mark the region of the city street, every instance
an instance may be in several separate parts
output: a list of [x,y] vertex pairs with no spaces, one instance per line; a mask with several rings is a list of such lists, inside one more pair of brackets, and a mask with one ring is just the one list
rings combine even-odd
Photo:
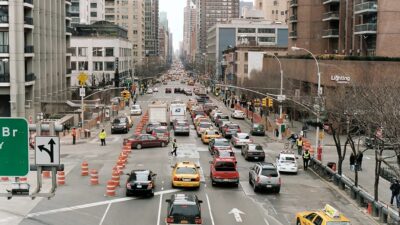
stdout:
[[[72,224],[100,225],[137,224],[165,224],[167,210],[166,199],[174,193],[195,193],[202,201],[202,214],[203,224],[214,225],[243,224],[290,225],[295,224],[295,214],[300,211],[321,209],[328,203],[335,207],[350,219],[353,225],[371,225],[377,223],[365,212],[360,210],[349,197],[310,171],[305,172],[301,168],[297,175],[282,174],[282,186],[280,194],[266,193],[255,193],[248,182],[248,170],[255,162],[246,161],[240,154],[240,149],[235,149],[240,175],[240,187],[211,186],[209,162],[212,158],[207,148],[197,136],[192,124],[190,136],[177,136],[178,148],[178,156],[174,159],[168,154],[171,149],[171,144],[164,148],[150,148],[138,150],[133,150],[129,157],[124,173],[128,173],[131,169],[149,169],[157,174],[155,196],[151,198],[125,197],[125,187],[126,175],[121,175],[121,185],[117,190],[117,197],[105,197],[106,181],[111,178],[111,172],[122,146],[123,138],[131,136],[134,129],[130,130],[129,134],[110,134],[110,125],[106,124],[107,137],[107,146],[100,146],[100,142],[97,137],[87,142],[79,143],[74,146],[70,143],[64,142],[61,151],[61,162],[66,165],[66,185],[58,187],[55,197],[50,200],[44,199],[38,199],[33,201],[29,199],[14,199],[10,201],[0,198],[0,224],[15,224],[28,225],[51,224],[63,225]],[[171,163],[190,159],[201,166],[201,187],[197,190],[175,189],[171,187]],[[185,101],[190,97],[182,94],[165,94],[165,87],[186,86],[175,81],[158,87],[159,93],[141,95],[137,102],[145,111],[149,103],[155,100],[170,101],[178,98]],[[274,162],[275,158],[283,147],[282,143],[276,143],[265,137],[253,137],[254,141],[263,145],[268,156],[266,161]],[[100,185],[94,186],[90,185],[89,177],[81,177],[80,172],[80,164],[85,160],[89,163],[89,169],[98,169]],[[243,132],[249,132],[250,125],[247,121],[230,119],[241,126]],[[17,200],[20,207],[19,213],[11,209]],[[219,108],[226,113],[231,113],[218,101]],[[138,122],[140,117],[136,117],[134,124]],[[303,162],[299,158],[299,166]],[[130,113],[127,108],[124,113]]]

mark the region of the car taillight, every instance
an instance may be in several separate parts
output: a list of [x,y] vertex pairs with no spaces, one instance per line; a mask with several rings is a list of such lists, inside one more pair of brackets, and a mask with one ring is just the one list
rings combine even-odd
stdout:
[[281,178],[279,178],[278,183],[281,184]]
[[193,180],[196,181],[200,181],[200,177],[197,177]]
[[197,217],[195,219],[195,224],[202,224],[202,219]]
[[152,136],[156,137],[156,134],[153,130],[152,135]]
[[241,129],[239,127],[238,132],[241,133]]
[[147,189],[151,189],[153,187],[153,183],[151,182],[150,182],[147,187]]
[[260,177],[258,175],[256,181],[258,184],[260,181]]
[[173,223],[174,222],[174,218],[172,217],[167,217],[166,219],[166,223]]
[[167,132],[163,134],[165,135],[163,136],[169,136],[170,135],[169,132]]
[[127,189],[131,189],[131,184],[130,183],[126,183],[128,184],[126,185]]
[[174,176],[173,180],[174,178],[174,181],[179,181],[180,179],[176,176]]

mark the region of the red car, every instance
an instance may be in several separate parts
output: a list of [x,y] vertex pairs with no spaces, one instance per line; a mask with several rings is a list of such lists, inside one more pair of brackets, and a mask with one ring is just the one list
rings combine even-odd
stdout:
[[230,159],[236,162],[237,161],[235,155],[235,154],[232,149],[219,149],[217,148],[214,152],[214,156],[215,158],[219,158]]
[[135,149],[133,148],[139,149],[149,147],[163,147],[167,146],[168,142],[168,140],[163,140],[148,134],[140,134],[138,135],[134,135],[131,137],[123,140],[123,142],[124,144],[129,143],[131,144],[131,149]]
[[237,170],[236,161],[231,159],[225,158],[213,158],[215,159],[211,162],[210,169],[210,175],[211,181],[213,186],[219,183],[233,184],[236,188],[239,184],[239,174]]
[[152,132],[152,136],[157,137],[160,139],[169,141],[170,139],[170,134],[168,128],[169,127],[163,126],[158,126],[160,127],[155,127]]

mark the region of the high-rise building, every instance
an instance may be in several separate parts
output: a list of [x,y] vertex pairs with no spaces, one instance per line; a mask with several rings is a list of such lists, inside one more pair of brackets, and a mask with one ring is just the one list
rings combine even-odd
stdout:
[[105,0],[105,20],[111,22],[120,26],[127,29],[129,41],[131,41],[133,45],[133,64],[137,65],[143,63],[143,59],[145,55],[145,13],[144,0],[127,0],[121,1],[109,0]]
[[146,56],[159,56],[159,34],[158,36],[159,28],[159,0],[144,0],[145,4],[145,46]]
[[291,0],[289,4],[290,8],[289,27],[289,45],[305,48],[316,54],[336,54],[362,56],[375,56],[400,57],[400,35],[399,31],[400,5],[397,1],[350,0],[345,2],[338,0],[323,0],[319,1],[303,0]]
[[194,59],[196,52],[196,47],[197,15],[197,9],[195,3],[191,0],[187,0],[187,4],[185,8],[184,9],[184,19],[183,40],[183,55],[186,60],[192,62]]
[[46,113],[54,113],[58,108],[54,107],[54,103],[66,100],[67,94],[67,80],[70,74],[67,74],[68,60],[66,52],[69,45],[70,31],[70,18],[65,16],[69,11],[70,1],[37,0],[33,1],[15,0],[11,1],[3,1],[0,7],[1,14],[0,21],[1,26],[0,37],[0,116],[10,117],[23,117],[28,118],[34,122],[37,113],[41,112]]
[[169,25],[168,27],[168,23],[167,12],[160,12],[159,15],[159,21],[160,27],[161,25],[164,29],[168,29]]
[[71,4],[70,11],[70,15],[72,20],[71,23],[74,27],[77,24],[91,24],[97,21],[100,21],[105,19],[105,7],[104,0],[70,0]]
[[169,45],[170,32],[169,31],[167,13],[165,12],[160,12],[159,21],[160,26],[159,27],[159,56],[163,63],[168,63],[170,58]]
[[243,11],[248,10],[254,9],[253,8],[253,2],[241,1],[240,0],[240,4],[239,17],[242,18],[243,16]]
[[287,23],[288,11],[288,0],[254,0],[254,7],[256,10],[260,10],[264,12],[264,18],[267,20],[284,23]]
[[207,31],[213,26],[218,23],[227,23],[230,19],[239,18],[239,0],[228,0],[224,1],[218,0],[197,0],[196,4],[198,9],[198,19],[197,23],[199,24],[197,35],[198,51],[197,53],[202,62],[204,59],[204,55],[207,50]]

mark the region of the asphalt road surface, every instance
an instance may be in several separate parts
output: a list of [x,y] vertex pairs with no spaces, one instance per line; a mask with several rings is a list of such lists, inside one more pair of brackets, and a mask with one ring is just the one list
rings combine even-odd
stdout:
[[[174,193],[195,193],[203,201],[202,208],[203,224],[212,225],[233,225],[237,224],[256,225],[290,225],[295,224],[295,212],[323,208],[325,204],[329,203],[338,209],[351,219],[353,225],[369,225],[376,224],[372,219],[352,203],[346,195],[335,189],[327,182],[318,177],[310,171],[304,172],[301,168],[297,175],[282,175],[282,186],[280,194],[266,193],[254,193],[248,182],[248,169],[255,163],[244,160],[236,148],[240,179],[240,187],[228,187],[222,186],[212,187],[209,176],[209,162],[212,158],[208,152],[207,146],[202,143],[192,127],[190,136],[176,136],[179,146],[177,158],[170,158],[168,153],[171,149],[171,145],[164,148],[152,148],[133,151],[130,155],[125,173],[133,169],[147,168],[157,173],[156,184],[156,195],[151,198],[143,198],[125,197],[125,191],[124,184],[127,176],[121,176],[121,187],[117,189],[117,197],[105,197],[106,181],[111,178],[111,172],[122,146],[122,138],[132,135],[133,129],[126,135],[114,134],[107,137],[107,146],[101,147],[98,139],[73,146],[66,142],[62,148],[62,157],[61,161],[67,165],[68,171],[66,179],[67,184],[58,188],[55,197],[50,200],[44,199],[37,200],[35,204],[27,203],[23,206],[25,200],[18,200],[21,207],[28,207],[25,214],[21,214],[9,215],[0,219],[0,224],[43,225],[77,225],[81,224],[90,225],[157,225],[164,224],[167,208],[165,200]],[[199,163],[202,173],[201,179],[202,183],[198,190],[175,189],[171,187],[171,164],[176,161],[189,160]],[[148,104],[155,99],[169,101],[179,98],[185,100],[191,97],[180,94],[165,94],[165,87],[185,86],[176,81],[165,85],[158,85],[159,92],[149,95],[140,96],[138,103],[146,110]],[[262,144],[268,155],[266,161],[272,162],[282,148],[282,144],[272,142],[265,137],[254,137],[255,142]],[[80,177],[80,165],[83,160],[87,160],[90,168],[98,169],[100,185],[90,186],[88,177]],[[250,126],[246,121],[233,120],[239,124],[244,132],[249,132]],[[0,205],[7,204],[11,206],[15,200],[0,200]],[[239,216],[229,213],[234,209],[239,212]],[[222,109],[228,113],[228,109],[219,103]],[[110,125],[105,130],[110,134]],[[139,120],[137,116],[135,123]]]

